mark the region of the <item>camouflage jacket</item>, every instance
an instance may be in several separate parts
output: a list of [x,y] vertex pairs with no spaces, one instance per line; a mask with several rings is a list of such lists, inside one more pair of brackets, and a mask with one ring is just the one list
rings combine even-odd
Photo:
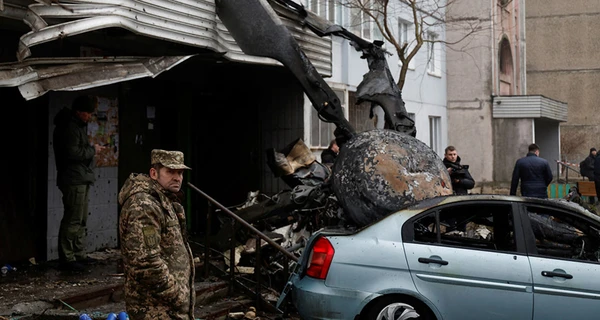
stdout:
[[126,278],[125,285],[125,296],[127,311],[131,320],[142,319],[193,319],[195,297],[194,282],[195,273],[192,253],[187,240],[184,209],[174,194],[164,189],[146,174],[131,174],[124,184],[118,196],[119,203],[122,207],[119,219],[119,227],[121,247]]

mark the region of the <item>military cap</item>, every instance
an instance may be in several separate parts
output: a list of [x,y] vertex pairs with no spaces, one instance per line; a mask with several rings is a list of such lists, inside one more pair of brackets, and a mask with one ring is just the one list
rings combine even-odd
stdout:
[[157,164],[161,164],[166,167],[172,169],[191,169],[184,164],[184,154],[179,151],[169,151],[158,149],[153,149],[151,152],[151,165]]

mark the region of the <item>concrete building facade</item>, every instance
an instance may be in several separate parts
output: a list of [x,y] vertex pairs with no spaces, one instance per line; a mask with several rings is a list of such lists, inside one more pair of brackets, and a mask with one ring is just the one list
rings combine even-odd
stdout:
[[527,91],[531,94],[539,94],[554,99],[567,102],[569,106],[568,121],[561,124],[561,160],[578,163],[587,156],[590,148],[600,146],[600,115],[599,111],[600,91],[597,86],[600,82],[600,61],[599,57],[600,47],[600,2],[584,0],[563,1],[555,0],[527,0],[526,26],[528,43],[527,48]]
[[566,120],[566,104],[541,95],[527,96],[526,56],[525,0],[506,0],[474,1],[458,0],[452,2],[448,9],[447,20],[448,50],[447,54],[448,104],[448,143],[456,147],[464,165],[470,164],[470,170],[477,183],[474,192],[495,192],[493,188],[505,188],[510,182],[515,161],[527,153],[527,146],[532,143],[540,145],[542,157],[552,162],[560,157],[560,132],[559,123]]

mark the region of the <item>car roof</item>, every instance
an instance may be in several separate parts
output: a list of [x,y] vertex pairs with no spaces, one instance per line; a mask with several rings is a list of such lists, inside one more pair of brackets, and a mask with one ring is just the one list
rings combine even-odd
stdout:
[[545,199],[517,196],[490,194],[474,194],[470,195],[457,195],[441,196],[422,200],[416,203],[409,205],[393,214],[401,214],[405,211],[413,211],[413,215],[418,213],[440,205],[463,202],[474,201],[493,201],[512,202],[544,205],[576,212],[594,220],[600,223],[600,216],[597,215],[587,210],[579,204],[563,199]]

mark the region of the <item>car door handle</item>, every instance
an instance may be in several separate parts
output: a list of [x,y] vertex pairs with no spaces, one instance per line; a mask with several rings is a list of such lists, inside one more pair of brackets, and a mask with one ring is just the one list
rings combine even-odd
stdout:
[[448,265],[448,262],[443,260],[427,258],[420,257],[419,259],[418,257],[418,262],[423,263],[429,264],[431,263],[443,265]]
[[548,271],[542,271],[541,274],[542,276],[547,277],[559,277],[567,279],[572,279],[573,277],[572,275],[564,273],[560,273]]

